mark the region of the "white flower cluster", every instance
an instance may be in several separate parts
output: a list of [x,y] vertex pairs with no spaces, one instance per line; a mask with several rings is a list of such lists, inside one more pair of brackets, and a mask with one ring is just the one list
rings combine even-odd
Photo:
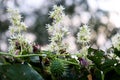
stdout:
[[25,37],[23,35],[19,34],[16,36],[11,36],[9,40],[9,43],[10,45],[8,50],[10,51],[8,52],[16,55],[21,54],[19,55],[25,54],[25,52],[29,53],[27,52],[32,52],[33,50],[32,46],[26,38],[25,40]]
[[21,15],[19,15],[19,10],[16,9],[16,10],[9,8],[8,7],[8,11],[10,16],[9,17],[12,24],[12,26],[9,26],[9,29],[12,36],[14,33],[19,33],[24,30],[26,30],[26,26],[23,21],[22,23],[21,20]]
[[59,50],[66,48],[66,44],[63,42],[63,38],[68,34],[68,28],[64,26],[63,21],[63,20],[65,16],[65,14],[63,12],[64,8],[61,6],[56,6],[56,4],[53,8],[53,10],[54,11],[50,12],[50,18],[54,19],[53,20],[53,21],[52,25],[47,24],[49,25],[47,25],[48,31],[51,35],[50,40],[51,41],[50,46],[50,50],[52,51],[59,52]]
[[81,26],[77,35],[77,42],[80,43],[84,44],[89,43],[90,39],[90,30],[88,26],[87,25],[83,25],[82,28]]
[[22,36],[22,31],[26,30],[26,25],[22,22],[21,21],[21,15],[20,15],[18,10],[16,10],[9,8],[8,11],[10,20],[12,24],[13,25],[9,26],[9,31],[11,34],[9,41],[10,46],[9,47],[8,51],[10,52],[8,53],[17,54],[23,54],[25,52],[31,52],[32,51],[32,47],[30,43],[29,44],[28,39],[27,41],[23,35]]
[[114,36],[113,36],[111,40],[112,40],[113,47],[118,49],[119,51],[120,49],[120,34],[118,33]]
[[55,21],[56,22],[62,21],[61,20],[65,15],[63,11],[64,10],[63,6],[59,6],[59,7],[56,5],[53,6],[53,10],[54,11],[50,12],[50,18],[53,18]]

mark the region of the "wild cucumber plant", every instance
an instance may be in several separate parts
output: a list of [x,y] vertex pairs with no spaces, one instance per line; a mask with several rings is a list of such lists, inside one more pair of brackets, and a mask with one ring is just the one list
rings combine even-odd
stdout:
[[[49,38],[51,42],[49,45],[50,49],[47,51],[42,51],[40,50],[40,46],[30,42],[24,37],[23,32],[26,31],[26,25],[21,21],[21,17],[18,10],[10,9],[9,7],[8,11],[10,15],[9,17],[11,24],[11,26],[9,26],[9,30],[10,34],[9,41],[10,47],[9,45],[8,53],[0,52],[0,55],[3,55],[2,59],[0,56],[0,80],[17,80],[15,79],[24,80],[119,80],[120,78],[120,44],[119,40],[120,40],[120,34],[116,34],[113,38],[112,36],[112,45],[114,45],[109,49],[107,50],[107,54],[103,51],[99,49],[94,49],[90,47],[91,33],[91,28],[86,25],[81,26],[77,35],[77,41],[81,46],[81,50],[80,48],[79,53],[72,54],[66,51],[68,45],[62,40],[70,33],[67,27],[63,25],[63,21],[66,15],[64,13],[64,8],[61,6],[57,6],[55,5],[49,15],[53,20],[52,24],[47,24],[47,28],[49,33],[50,33],[51,37]],[[110,56],[109,51],[110,53],[111,49],[112,47],[112,54],[114,54],[114,56]],[[76,56],[78,58],[73,58],[72,56]],[[26,58],[30,58],[27,61]],[[25,60],[23,64],[23,61],[20,60]],[[35,56],[37,57],[32,57]],[[12,56],[12,61],[11,59]]]

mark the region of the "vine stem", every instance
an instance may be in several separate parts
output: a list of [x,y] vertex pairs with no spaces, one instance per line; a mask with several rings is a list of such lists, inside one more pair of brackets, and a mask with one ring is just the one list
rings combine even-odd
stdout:
[[38,56],[43,56],[40,54],[29,54],[25,55],[14,55],[14,57],[18,58],[27,57]]
[[43,56],[40,54],[33,54],[21,55],[16,55],[8,53],[2,52],[0,52],[0,55],[4,55],[14,57],[19,58],[23,57],[27,57],[38,56]]
[[0,52],[0,55],[12,56],[13,57],[15,56],[12,54],[7,53],[3,52]]
[[71,64],[79,66],[79,64],[69,61],[65,60],[59,59],[60,61]]
[[102,80],[104,80],[104,75],[103,70],[102,72],[101,70]]

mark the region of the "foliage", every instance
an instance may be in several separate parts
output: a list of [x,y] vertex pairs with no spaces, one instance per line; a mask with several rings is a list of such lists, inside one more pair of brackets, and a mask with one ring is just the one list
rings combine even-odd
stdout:
[[1,65],[0,68],[0,79],[3,80],[43,80],[43,79],[33,68],[32,70],[32,66],[31,68],[28,64],[16,64],[10,65],[11,64],[7,65]]
[[[30,43],[28,39],[27,41],[22,33],[25,29],[26,31],[26,26],[21,21],[21,17],[18,12],[18,11],[12,9],[8,9],[8,10],[10,14],[10,21],[12,22],[12,26],[9,27],[9,29],[12,34],[9,39],[9,44],[10,44],[9,48],[8,53],[2,52],[0,52],[0,79],[3,80],[17,80],[15,79],[22,80],[116,80],[120,79],[120,53],[119,49],[120,45],[115,46],[117,41],[116,42],[112,42],[114,46],[107,50],[107,53],[99,49],[94,49],[90,47],[90,35],[91,35],[89,27],[85,25],[81,27],[79,33],[78,31],[77,38],[78,44],[80,44],[81,48],[78,53],[76,53],[72,54],[67,51],[67,45],[63,40],[68,34],[68,28],[65,27],[63,23],[63,17],[64,19],[65,15],[63,12],[64,8],[61,6],[59,7],[55,5],[52,12],[50,12],[50,17],[53,19],[53,23],[51,25],[47,25],[48,30],[51,34],[50,41],[51,41],[50,46],[50,50],[46,51],[41,50],[39,45],[34,43]],[[117,37],[117,38],[119,42],[119,37]],[[119,36],[118,33],[117,36]]]

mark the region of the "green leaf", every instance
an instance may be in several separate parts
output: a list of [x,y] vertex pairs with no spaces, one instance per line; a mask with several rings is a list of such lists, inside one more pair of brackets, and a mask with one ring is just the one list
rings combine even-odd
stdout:
[[101,58],[103,57],[105,52],[101,50],[90,48],[88,50],[88,54],[92,56],[96,55],[97,56]]
[[120,75],[120,64],[117,64],[114,69],[116,70],[114,71],[118,72],[116,73]]
[[3,56],[0,56],[0,65],[5,64],[3,63],[7,63],[6,62]]
[[116,65],[118,61],[114,59],[106,59],[105,61],[101,66],[101,70],[105,73],[109,72],[109,71],[113,70],[114,66],[115,63]]
[[45,80],[41,77],[42,76],[38,74],[33,68],[26,64],[15,64],[11,65],[1,65],[0,68],[0,80]]
[[94,48],[89,48],[88,51],[88,56],[87,54],[88,59],[89,59],[98,66],[101,65],[102,60],[104,56],[104,51],[100,50],[92,49]]
[[120,57],[120,51],[115,48],[114,49],[114,53],[119,57]]
[[97,69],[99,68],[94,67],[93,66],[90,70],[93,80],[102,80],[102,77],[101,70]]
[[114,70],[111,70],[105,74],[105,79],[103,80],[120,80],[120,75],[116,73],[117,72],[113,69]]
[[96,67],[97,65],[97,69],[98,68],[104,72],[105,73],[106,73],[114,69],[113,67],[115,66],[113,65],[118,63],[119,62],[115,59],[108,59],[110,58],[106,55],[104,55],[104,51],[100,50],[96,50],[96,49],[89,48],[88,51],[89,55],[88,53],[88,57],[95,65]]

